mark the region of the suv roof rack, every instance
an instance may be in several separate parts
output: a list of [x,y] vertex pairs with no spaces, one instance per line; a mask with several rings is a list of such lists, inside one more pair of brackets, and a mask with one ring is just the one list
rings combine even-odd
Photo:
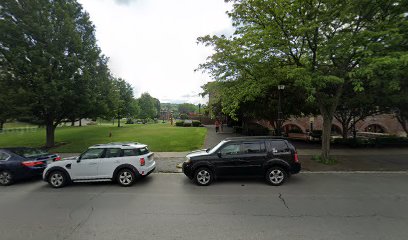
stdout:
[[242,140],[251,140],[264,139],[279,140],[279,139],[283,140],[287,139],[285,137],[275,136],[246,136],[242,137],[230,137],[223,139],[227,141]]

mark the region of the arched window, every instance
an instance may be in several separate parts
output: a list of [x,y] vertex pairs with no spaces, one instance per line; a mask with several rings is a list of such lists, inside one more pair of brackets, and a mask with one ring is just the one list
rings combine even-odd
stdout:
[[342,132],[341,128],[336,125],[332,124],[331,133],[333,135],[341,135],[342,133]]
[[288,133],[303,133],[302,129],[298,126],[294,124],[288,124],[284,126],[285,132]]
[[380,125],[376,124],[372,124],[368,125],[365,129],[366,132],[379,133],[384,133],[386,132],[384,128]]

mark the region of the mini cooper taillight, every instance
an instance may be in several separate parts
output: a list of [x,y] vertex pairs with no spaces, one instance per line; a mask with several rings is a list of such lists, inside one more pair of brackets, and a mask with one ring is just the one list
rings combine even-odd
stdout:
[[144,166],[145,164],[145,159],[144,158],[140,158],[140,166]]

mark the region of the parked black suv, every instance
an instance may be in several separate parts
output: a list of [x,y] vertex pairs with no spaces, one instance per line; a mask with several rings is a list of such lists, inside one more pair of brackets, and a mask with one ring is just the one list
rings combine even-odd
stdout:
[[295,174],[299,172],[301,167],[295,147],[285,139],[268,137],[238,137],[234,138],[227,138],[222,141],[214,148],[191,152],[186,156],[186,160],[183,164],[183,173],[199,185],[204,186],[208,185],[215,179],[219,177],[236,177],[240,176],[259,177],[264,177],[269,184],[276,186],[281,185],[291,174]]

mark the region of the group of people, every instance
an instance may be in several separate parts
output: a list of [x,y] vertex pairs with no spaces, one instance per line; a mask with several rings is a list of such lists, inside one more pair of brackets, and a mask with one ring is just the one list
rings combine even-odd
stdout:
[[221,120],[217,119],[216,118],[215,125],[215,129],[218,134],[219,131],[223,132],[223,124]]

